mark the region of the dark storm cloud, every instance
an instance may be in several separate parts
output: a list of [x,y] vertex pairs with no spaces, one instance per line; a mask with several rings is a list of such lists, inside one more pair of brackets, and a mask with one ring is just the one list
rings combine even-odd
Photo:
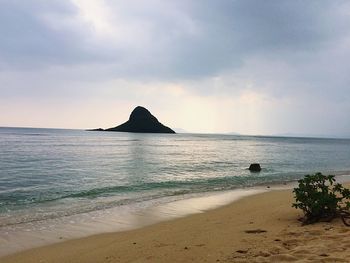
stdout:
[[[341,13],[344,2],[338,1],[249,1],[193,1],[186,4],[176,4],[164,6],[154,13],[141,13],[141,18],[152,24],[151,36],[154,40],[154,45],[143,51],[155,55],[140,63],[139,73],[158,77],[193,78],[217,74],[228,69],[237,68],[243,65],[245,59],[255,56],[261,56],[289,60],[297,52],[313,53],[331,42],[336,41],[348,33],[349,16]],[[193,28],[192,32],[182,27],[176,22],[182,17],[174,16],[172,20],[161,15],[163,8],[174,9],[185,14]],[[135,59],[131,53],[130,56],[125,58],[127,62]],[[133,69],[127,68],[131,73],[135,73]]]
[[72,65],[99,61],[103,58],[108,61],[109,55],[95,49],[93,45],[89,46],[88,39],[88,28],[83,29],[82,25],[74,21],[78,11],[77,7],[68,1],[62,1],[54,0],[50,1],[38,0],[21,1],[11,0],[1,0],[0,3],[0,70],[27,69],[31,70],[45,66],[64,65]]
[[[89,25],[77,21],[78,7],[68,1],[49,1],[32,0],[28,1],[0,1],[0,33],[2,37],[0,44],[0,54],[2,69],[27,66],[32,67],[47,65],[53,66],[65,64],[70,65],[88,63],[112,64],[114,68],[113,74],[120,77],[139,76],[160,79],[175,78],[188,79],[214,75],[226,70],[242,66],[245,59],[257,55],[277,57],[288,60],[292,52],[313,52],[321,48],[329,42],[335,41],[348,33],[347,26],[349,22],[348,15],[341,12],[344,1],[254,1],[250,0],[240,1],[178,1],[172,2],[150,1],[106,2],[111,14],[121,15],[121,19],[111,21],[112,26],[134,23],[139,31],[131,27],[128,38],[135,45],[123,40],[123,36],[115,42],[97,39]],[[140,30],[146,36],[147,42],[137,34]],[[52,21],[52,26],[48,21]]]
[[[66,4],[60,4],[59,1],[52,1],[49,5],[41,1],[0,1],[0,32],[2,41],[0,41],[0,54],[2,67],[20,66],[24,64],[34,66],[38,63],[44,62],[49,58],[53,63],[57,63],[63,56],[55,56],[58,50],[62,50],[68,55],[69,53],[73,54],[77,51],[72,42],[71,37],[68,32],[56,32],[46,26],[44,22],[40,19],[40,15],[55,10],[61,17],[69,15],[73,12]],[[55,13],[50,14],[55,15]]]
[[[198,25],[202,33],[189,41],[179,41],[187,44],[181,44],[175,48],[174,56],[175,72],[180,75],[185,74],[192,76],[197,74],[206,76],[219,74],[227,71],[234,76],[238,71],[246,69],[252,76],[260,74],[254,70],[267,71],[264,69],[275,66],[276,62],[286,64],[296,80],[309,82],[314,80],[312,76],[318,79],[318,69],[332,79],[332,72],[327,70],[330,64],[339,64],[339,70],[346,68],[348,64],[343,58],[349,56],[347,47],[339,47],[350,35],[349,26],[350,20],[348,3],[341,1],[248,1],[227,1],[202,3],[192,6],[192,18]],[[251,60],[261,61],[260,69],[252,69],[247,66]],[[273,69],[270,70],[271,78],[278,79]],[[276,73],[281,69],[275,68]],[[268,72],[265,78],[269,77]]]

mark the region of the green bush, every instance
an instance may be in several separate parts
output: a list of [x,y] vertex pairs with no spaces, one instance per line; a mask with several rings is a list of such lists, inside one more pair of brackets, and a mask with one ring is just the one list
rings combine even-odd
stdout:
[[317,173],[313,175],[307,175],[298,181],[299,184],[297,188],[294,188],[293,192],[295,196],[295,202],[292,206],[303,211],[305,216],[302,220],[304,224],[308,224],[320,221],[331,221],[334,217],[339,216],[341,212],[350,208],[350,190],[337,183],[334,175],[330,175],[326,176],[321,173]]

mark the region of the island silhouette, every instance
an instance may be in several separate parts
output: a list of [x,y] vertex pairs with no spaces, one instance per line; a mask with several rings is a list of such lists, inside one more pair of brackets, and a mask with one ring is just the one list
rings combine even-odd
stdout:
[[92,130],[93,131],[110,131],[122,132],[145,133],[175,133],[175,131],[159,122],[157,118],[151,114],[149,110],[141,106],[137,106],[130,115],[129,120],[122,124],[118,126],[112,128],[104,129],[101,128]]

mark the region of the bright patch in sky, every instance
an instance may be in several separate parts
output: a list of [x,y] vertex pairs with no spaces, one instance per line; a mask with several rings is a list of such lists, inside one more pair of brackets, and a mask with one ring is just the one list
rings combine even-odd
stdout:
[[109,20],[111,15],[108,8],[103,0],[95,1],[97,0],[73,0],[73,2],[79,9],[79,16],[93,27],[97,34],[103,34],[110,35],[114,33],[114,29],[112,25]]

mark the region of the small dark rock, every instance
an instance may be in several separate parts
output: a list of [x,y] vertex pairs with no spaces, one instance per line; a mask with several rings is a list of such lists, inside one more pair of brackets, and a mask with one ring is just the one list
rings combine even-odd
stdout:
[[241,254],[245,254],[249,251],[247,250],[238,250],[236,252]]
[[183,248],[186,250],[189,248],[186,246]]
[[252,172],[259,172],[261,171],[261,167],[259,163],[253,163],[249,166],[249,170]]
[[252,230],[245,230],[245,233],[253,234],[260,233],[264,233],[268,231],[261,229],[254,229]]

